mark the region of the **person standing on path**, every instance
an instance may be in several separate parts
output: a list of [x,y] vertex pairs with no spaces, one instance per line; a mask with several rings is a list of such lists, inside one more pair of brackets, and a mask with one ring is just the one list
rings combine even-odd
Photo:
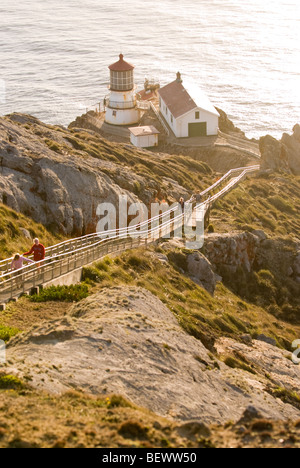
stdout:
[[34,244],[30,250],[30,251],[23,254],[23,256],[34,255],[34,262],[38,263],[37,267],[38,266],[39,267],[41,263],[45,258],[45,249],[44,245],[40,243],[38,238],[35,238],[34,240]]
[[20,287],[22,283],[22,275],[23,263],[29,263],[33,264],[35,263],[33,260],[25,258],[18,253],[16,254],[15,254],[13,259],[11,263],[11,270],[16,273],[16,283],[17,287]]
[[17,270],[21,270],[23,267],[23,263],[35,263],[33,260],[24,258],[24,257],[17,253],[14,257],[11,263],[11,270],[15,271]]

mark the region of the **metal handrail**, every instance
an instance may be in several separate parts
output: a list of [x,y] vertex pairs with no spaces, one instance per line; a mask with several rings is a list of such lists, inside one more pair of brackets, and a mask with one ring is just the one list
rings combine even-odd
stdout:
[[[175,211],[181,211],[178,206],[133,226],[89,235],[63,242],[47,249],[47,256],[40,266],[32,265],[26,266],[22,270],[6,272],[0,278],[0,300],[5,302],[29,290],[39,284],[43,284],[95,261],[112,252],[119,252],[142,244],[146,245],[175,231],[175,226],[182,222],[185,213],[180,212],[177,216]],[[259,170],[259,166],[252,166],[247,168],[239,168],[231,170],[221,179],[203,192],[202,195],[207,194],[229,179],[227,185],[217,193],[210,196],[203,202],[197,205],[195,209],[202,209],[204,215],[215,201],[230,191],[250,173]],[[232,176],[240,172],[235,178]],[[10,262],[10,258],[3,261]],[[110,235],[107,239],[102,237]]]
[[[46,258],[57,254],[61,252],[62,250],[66,252],[75,250],[73,248],[77,248],[85,243],[89,245],[94,241],[96,241],[99,237],[99,233],[94,233],[76,238],[70,240],[66,240],[53,246],[46,247]],[[240,172],[246,170],[254,171],[259,170],[260,165],[253,166],[233,169],[229,171],[220,179],[211,186],[200,193],[202,198],[212,192],[217,188],[224,183],[230,178],[234,176],[236,172]],[[10,258],[0,261],[0,271],[8,271],[11,263],[14,257],[10,257]],[[121,235],[121,233],[130,232],[130,230],[135,230],[135,226],[129,228],[123,228],[115,230]],[[172,209],[164,213],[153,218],[152,217],[152,221],[171,213],[175,209]],[[146,225],[148,223],[148,219],[140,224],[141,227]],[[108,233],[111,231],[105,231]]]
[[[99,239],[99,233],[93,233],[87,235],[72,239],[63,241],[53,246],[46,247],[46,257],[50,257],[62,251],[69,251],[79,247],[78,244],[89,243],[90,246],[91,241]],[[233,169],[229,171],[220,179],[211,186],[201,192],[201,198],[213,191],[233,176],[236,172],[240,172],[246,170],[259,170],[260,166],[256,165],[257,166],[251,166],[247,168],[239,168]],[[0,261],[0,271],[8,271],[11,263],[14,257],[10,257],[10,258]],[[136,226],[129,228],[123,228],[115,230],[120,234],[130,231],[130,229],[134,230]],[[151,219],[154,221],[162,216],[166,216],[166,215],[171,213],[174,209],[172,209],[164,213]],[[148,223],[148,219],[140,224],[140,226],[144,226]],[[107,231],[108,233],[111,231]]]

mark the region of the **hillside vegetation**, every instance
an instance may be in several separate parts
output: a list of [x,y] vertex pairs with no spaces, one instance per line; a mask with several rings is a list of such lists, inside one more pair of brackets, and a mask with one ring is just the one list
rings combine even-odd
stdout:
[[[291,350],[291,343],[300,336],[300,326],[297,322],[292,326],[281,318],[276,318],[264,308],[243,300],[221,283],[217,283],[214,297],[192,280],[184,270],[186,261],[184,253],[179,250],[169,249],[165,251],[159,247],[148,250],[141,249],[127,252],[114,258],[108,257],[90,267],[85,268],[83,274],[83,283],[89,287],[89,296],[105,288],[120,285],[132,285],[145,288],[156,296],[172,311],[184,330],[201,341],[209,349],[213,351],[215,341],[221,336],[225,336],[240,340],[242,335],[248,334],[254,338],[263,333],[273,338],[280,347]],[[45,303],[41,302],[34,304],[28,298],[23,298],[20,303],[8,305],[6,311],[1,315],[0,324],[4,327],[10,327],[17,323],[19,329],[25,331],[33,325],[40,323],[42,317],[52,319],[67,312],[70,307],[66,301],[68,292],[66,287],[66,295],[62,297],[61,289],[58,289],[58,297],[52,289],[52,298],[50,291]],[[160,253],[165,252],[169,259],[167,264],[160,262],[159,257]],[[32,311],[30,320],[30,309]]]
[[224,198],[216,203],[213,208],[212,217],[212,222],[218,232],[227,232],[233,229],[246,230],[252,231],[258,229],[262,229],[271,237],[287,237],[299,239],[300,225],[300,177],[289,175],[285,173],[263,173],[245,181]]
[[17,252],[22,253],[28,251],[32,244],[32,240],[37,236],[43,244],[47,246],[53,245],[61,241],[62,237],[52,233],[41,224],[35,222],[27,216],[24,215],[13,210],[2,204],[0,204],[0,258],[3,259],[11,256]]

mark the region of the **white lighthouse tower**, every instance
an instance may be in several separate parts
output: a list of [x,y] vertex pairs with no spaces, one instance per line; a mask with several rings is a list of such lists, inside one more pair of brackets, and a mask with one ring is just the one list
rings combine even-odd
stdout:
[[129,125],[136,124],[139,120],[139,111],[136,104],[136,97],[134,81],[134,66],[126,62],[122,54],[120,54],[119,61],[109,66],[110,74],[110,93],[109,97],[106,101],[106,107],[105,122],[114,125]]

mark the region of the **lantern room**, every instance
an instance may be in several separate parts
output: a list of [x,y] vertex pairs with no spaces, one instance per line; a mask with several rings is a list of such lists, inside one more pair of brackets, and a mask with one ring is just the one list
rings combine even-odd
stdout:
[[134,66],[124,61],[124,56],[120,53],[119,61],[109,67],[110,71],[110,89],[114,91],[128,91],[134,89],[134,78],[133,74]]

